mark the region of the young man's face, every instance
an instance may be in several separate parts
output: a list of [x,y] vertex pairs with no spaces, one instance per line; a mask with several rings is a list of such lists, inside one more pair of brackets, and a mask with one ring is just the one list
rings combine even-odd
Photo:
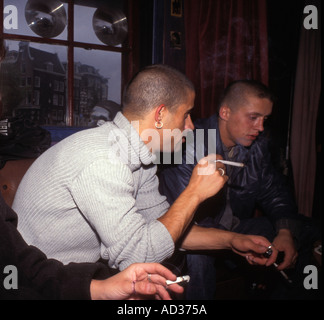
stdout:
[[194,128],[190,115],[191,110],[193,109],[195,96],[194,92],[190,92],[188,96],[187,102],[181,105],[177,108],[175,112],[168,112],[166,119],[164,120],[163,135],[163,140],[162,142],[163,146],[161,146],[163,151],[177,151],[181,146],[184,141],[184,137],[185,133],[182,132],[185,130],[193,130]]
[[[221,118],[224,120],[224,124],[221,130],[221,138],[226,147],[231,147],[237,144],[247,147],[251,146],[261,132],[264,131],[264,122],[272,112],[272,107],[273,105],[271,101],[265,98],[258,98],[253,96],[249,96],[246,103],[234,110],[225,107],[225,110],[221,108],[220,113]],[[221,114],[223,112],[227,112],[223,114],[224,119]]]

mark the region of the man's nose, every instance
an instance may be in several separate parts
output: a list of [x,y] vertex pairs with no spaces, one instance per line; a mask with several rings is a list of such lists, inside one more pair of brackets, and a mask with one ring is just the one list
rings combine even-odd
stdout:
[[264,130],[264,119],[262,118],[260,118],[256,124],[256,128],[259,132],[263,132]]
[[185,129],[189,129],[194,130],[195,128],[190,115],[189,114],[185,121]]

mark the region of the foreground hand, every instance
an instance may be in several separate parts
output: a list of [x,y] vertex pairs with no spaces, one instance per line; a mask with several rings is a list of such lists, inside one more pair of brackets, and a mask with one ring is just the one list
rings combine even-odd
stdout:
[[[101,299],[106,300],[126,300],[153,299],[151,298],[166,300],[170,300],[171,298],[169,293],[166,289],[166,280],[176,280],[176,276],[169,270],[160,264],[156,263],[137,263],[130,266],[124,270],[112,277],[102,281],[98,280],[93,280],[91,283],[91,296],[93,300]],[[182,293],[184,288],[176,284],[173,284],[167,288],[176,293]]]
[[235,234],[231,242],[232,250],[236,253],[242,256],[246,257],[247,261],[251,264],[255,264],[264,265],[268,266],[274,263],[278,254],[278,250],[273,246],[271,247],[272,251],[272,255],[268,258],[264,257],[263,255],[268,249],[271,244],[267,239],[261,236],[239,234]]

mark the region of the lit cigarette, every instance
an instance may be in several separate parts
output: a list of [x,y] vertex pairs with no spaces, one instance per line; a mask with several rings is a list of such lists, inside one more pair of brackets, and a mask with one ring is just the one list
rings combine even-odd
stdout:
[[[292,281],[287,275],[284,271],[281,270],[279,271],[286,280],[290,283],[292,283]],[[278,265],[277,263],[273,263],[273,264],[277,269]]]
[[226,165],[229,165],[239,167],[243,167],[245,166],[244,163],[235,162],[231,161],[223,160],[216,160],[213,162],[218,162],[222,163]]
[[169,285],[185,282],[187,282],[187,284],[190,280],[190,276],[188,275],[183,275],[185,276],[176,277],[178,278],[174,281],[168,280],[166,280],[166,284]]

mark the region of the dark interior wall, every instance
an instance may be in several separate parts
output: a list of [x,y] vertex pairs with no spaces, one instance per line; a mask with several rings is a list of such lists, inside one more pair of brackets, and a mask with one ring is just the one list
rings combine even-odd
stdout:
[[164,20],[165,22],[164,27],[163,50],[163,63],[170,65],[185,73],[186,65],[186,55],[185,38],[184,15],[184,9],[185,1],[181,0],[177,1],[176,5],[172,5],[172,0],[164,0]]
[[[276,166],[283,170],[287,175],[289,181],[292,187],[294,183],[292,175],[291,166],[289,155],[290,139],[289,133],[290,129],[290,123],[291,109],[293,101],[295,75],[298,55],[300,31],[303,26],[303,20],[305,17],[303,10],[306,4],[304,0],[298,0],[294,1],[290,0],[283,1],[277,0],[268,0],[267,4],[268,16],[269,65],[269,84],[277,97],[277,101],[273,109],[272,119],[269,124],[272,140],[273,154]],[[323,127],[321,124],[323,117],[323,113],[321,108],[319,108],[316,133],[317,161],[313,211],[313,217],[320,222],[323,209],[323,182],[321,178],[322,174],[321,164],[323,163],[322,147]],[[323,101],[323,96],[320,100]]]
[[[294,82],[295,70],[298,52],[299,33],[303,10],[304,0],[298,0],[294,1],[290,0],[283,1],[279,0],[268,0],[267,4],[267,8],[269,51],[269,85],[277,96],[278,100],[274,108],[272,117],[268,124],[269,131],[272,135],[274,143],[273,146],[276,156],[274,160],[276,165],[280,167],[287,173],[287,163],[285,163],[287,142],[289,138],[288,134]],[[185,1],[182,1],[182,18],[171,16],[171,0],[155,0],[150,2],[155,4],[148,9],[153,10],[153,21],[151,21],[153,30],[153,48],[152,61],[155,63],[165,63],[174,66],[185,73],[185,48],[184,11]],[[178,31],[181,35],[181,43],[180,48],[172,48],[170,45],[170,31]]]
[[267,2],[268,32],[269,58],[269,85],[277,97],[277,101],[274,106],[272,115],[268,124],[273,143],[273,151],[275,164],[283,170],[285,174],[291,176],[289,158],[289,136],[290,122],[294,85],[295,72],[297,61],[300,29],[302,20],[303,6],[304,0],[290,1],[271,0]]
[[323,158],[323,149],[322,145],[323,135],[323,108],[320,107],[323,106],[323,92],[322,90],[320,101],[320,106],[317,120],[316,135],[317,161],[315,187],[314,197],[313,216],[319,223],[319,225],[322,225],[323,217],[322,219],[323,209],[323,196],[324,192],[323,187],[323,168],[322,164],[324,163]]
[[[185,73],[185,50],[184,17],[184,2],[181,0],[181,16],[175,16],[171,14],[171,0],[140,0],[140,28],[141,32],[140,37],[141,52],[140,57],[140,68],[150,64],[164,63],[175,67]],[[173,36],[179,36],[179,43],[173,43],[172,34],[176,34]]]
[[152,64],[153,49],[154,33],[153,23],[154,15],[153,11],[154,5],[154,1],[140,0],[139,3],[139,13],[140,33],[139,37],[140,45],[140,50],[139,65],[140,69],[148,65]]
[[[289,155],[289,136],[291,112],[294,87],[295,71],[297,62],[300,31],[304,17],[303,10],[305,6],[304,0],[267,0],[267,7],[269,56],[269,85],[277,97],[277,101],[273,109],[273,113],[267,124],[269,132],[272,138],[272,150],[276,167],[285,173],[293,188],[293,181]],[[185,72],[184,18],[175,18],[170,15],[170,8],[171,0],[141,0],[141,38],[142,42],[141,59],[141,67],[153,63],[166,63],[174,66]],[[322,133],[321,119],[323,118],[321,109],[319,110],[317,131],[318,163],[313,216],[320,218],[322,210],[322,203],[323,183],[319,177],[321,172],[322,155],[321,148]],[[170,30],[175,30],[182,33],[181,50],[169,47]],[[184,6],[182,10],[184,15]]]

